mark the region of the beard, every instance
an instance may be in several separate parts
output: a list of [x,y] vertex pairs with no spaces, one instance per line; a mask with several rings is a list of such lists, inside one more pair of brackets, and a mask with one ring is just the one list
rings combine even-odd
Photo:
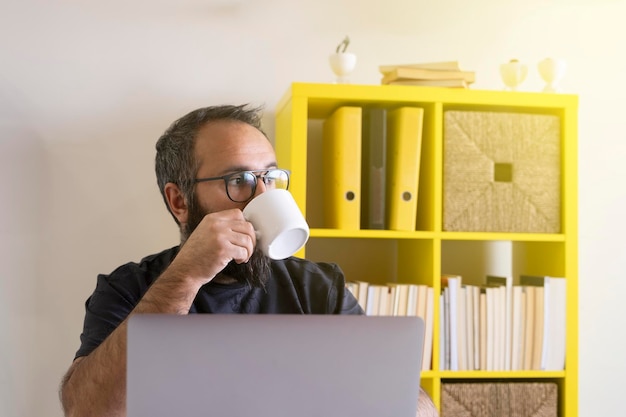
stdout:
[[[264,289],[270,274],[270,259],[256,246],[248,262],[239,264],[232,259],[220,273],[234,279],[238,282],[246,284],[251,287]],[[191,198],[189,204],[188,223],[181,225],[181,247],[188,238],[198,226],[204,217],[209,211],[202,208],[195,198]]]

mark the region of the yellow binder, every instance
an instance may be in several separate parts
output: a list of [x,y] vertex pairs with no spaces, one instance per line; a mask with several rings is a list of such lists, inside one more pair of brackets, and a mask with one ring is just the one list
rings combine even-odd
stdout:
[[420,166],[423,120],[423,108],[402,107],[388,112],[387,159],[388,176],[387,207],[388,226],[389,230],[413,231],[416,227],[417,205]]
[[323,134],[323,147],[324,169],[323,175],[324,193],[324,208],[325,226],[330,228],[359,230],[360,226],[361,194],[361,123],[362,111],[360,107],[350,107],[346,106],[339,108],[324,121]]

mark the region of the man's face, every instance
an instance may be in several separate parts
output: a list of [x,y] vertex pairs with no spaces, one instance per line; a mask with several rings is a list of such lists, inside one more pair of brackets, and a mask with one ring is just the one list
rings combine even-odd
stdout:
[[[274,150],[265,136],[252,126],[240,122],[220,121],[207,124],[198,133],[194,150],[196,159],[200,162],[196,178],[216,177],[245,170],[257,170],[276,167],[276,160]],[[237,203],[230,200],[227,194],[224,181],[199,182],[195,188],[193,201],[189,201],[187,222],[181,225],[184,241],[195,229],[206,214],[232,208],[244,208],[247,203]],[[269,274],[269,259],[257,247],[249,261],[244,264],[237,264],[232,260],[222,272],[240,282],[245,282],[253,286],[263,286]],[[264,184],[260,180],[257,186],[256,195],[265,191]]]

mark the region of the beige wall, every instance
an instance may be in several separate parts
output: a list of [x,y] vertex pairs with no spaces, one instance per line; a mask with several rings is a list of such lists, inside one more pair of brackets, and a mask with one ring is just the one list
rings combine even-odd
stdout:
[[464,68],[477,71],[476,89],[501,89],[497,66],[513,57],[530,64],[530,73],[521,90],[537,91],[542,87],[535,64],[548,55],[565,58],[570,67],[562,87],[580,97],[580,416],[622,415],[622,375],[626,370],[622,357],[625,336],[617,324],[626,312],[626,303],[617,300],[626,290],[626,252],[624,248],[626,199],[626,122],[622,104],[626,95],[624,50],[626,5],[624,1],[594,0],[517,1],[335,0],[113,0],[96,2],[35,0],[2,0],[0,8],[0,278],[0,416],[61,416],[56,394],[57,384],[78,346],[85,299],[94,288],[96,273],[107,273],[119,265],[177,243],[177,229],[160,201],[153,172],[154,141],[171,121],[194,108],[210,104],[251,102],[266,105],[267,132],[273,133],[273,108],[291,81],[332,82],[327,56],[347,33],[352,38],[351,50],[359,55],[359,63],[352,80],[356,83],[377,84],[379,64],[458,59]]

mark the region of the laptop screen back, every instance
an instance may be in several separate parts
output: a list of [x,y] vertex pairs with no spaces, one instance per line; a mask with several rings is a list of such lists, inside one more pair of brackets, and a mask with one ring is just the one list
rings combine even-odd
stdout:
[[423,340],[423,321],[417,317],[383,317],[316,315],[168,315],[131,315],[128,328],[127,385],[127,417],[217,416],[222,417],[379,417],[383,416],[415,417],[418,398]]

